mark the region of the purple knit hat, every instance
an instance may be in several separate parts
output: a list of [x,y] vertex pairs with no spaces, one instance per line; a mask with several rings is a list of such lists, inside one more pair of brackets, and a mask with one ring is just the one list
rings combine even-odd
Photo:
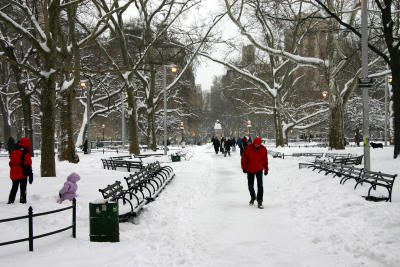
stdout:
[[68,177],[67,180],[75,183],[76,182],[80,180],[80,176],[76,173],[75,172],[71,173]]

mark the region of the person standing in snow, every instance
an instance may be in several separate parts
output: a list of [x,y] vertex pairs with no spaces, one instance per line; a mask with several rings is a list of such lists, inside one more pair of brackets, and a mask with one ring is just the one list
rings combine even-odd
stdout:
[[26,203],[26,191],[28,176],[30,185],[33,182],[32,163],[30,151],[31,149],[31,143],[28,137],[23,137],[13,149],[10,155],[10,160],[9,164],[10,168],[10,177],[12,181],[12,187],[10,191],[9,197],[8,204],[14,203],[17,192],[19,186],[20,190],[20,203]]
[[[262,209],[264,208],[262,204],[263,200],[263,178],[262,174],[264,169],[264,175],[268,175],[268,164],[267,149],[262,145],[262,141],[260,137],[256,137],[253,143],[246,146],[241,159],[241,165],[243,172],[247,174],[248,184],[248,188],[250,193],[251,199],[249,203],[251,205],[253,205],[256,199],[258,203],[258,208]],[[257,195],[255,194],[254,185],[254,176],[257,180]]]
[[70,201],[74,198],[76,198],[77,185],[76,182],[80,180],[80,176],[77,173],[73,172],[67,178],[67,180],[62,188],[59,192],[59,196],[60,198],[57,202],[61,204],[64,200],[70,200]]
[[14,148],[15,148],[16,144],[14,138],[10,136],[7,142],[7,149],[9,153],[9,156]]

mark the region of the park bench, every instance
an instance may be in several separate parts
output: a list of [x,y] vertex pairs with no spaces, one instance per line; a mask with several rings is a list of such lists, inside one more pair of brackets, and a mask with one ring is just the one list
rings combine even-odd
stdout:
[[[391,202],[392,191],[394,182],[397,175],[398,174],[390,174],[379,172],[371,171],[367,171],[365,170],[358,181],[357,182],[354,188],[355,190],[359,184],[367,183],[371,185],[368,191],[368,195],[365,198],[368,200],[385,200]],[[371,191],[372,189],[376,190],[378,188],[376,187],[381,187],[385,188],[388,192],[388,197],[378,198],[371,196]]]
[[159,157],[165,155],[162,153],[149,153],[151,154],[146,154],[134,155],[134,158],[140,158],[140,159],[149,157],[153,156],[155,157]]
[[320,158],[325,154],[323,153],[292,153],[292,155],[287,155],[285,156],[301,157],[311,157]]
[[[367,183],[370,184],[368,195],[364,197],[366,200],[381,201],[383,200],[391,202],[392,191],[394,182],[397,174],[390,174],[379,172],[371,171],[367,171],[362,168],[358,168],[353,165],[349,165],[339,164],[332,162],[326,161],[316,160],[312,163],[300,163],[298,168],[306,167],[313,168],[313,170],[325,171],[326,175],[330,173],[334,174],[334,177],[341,177],[340,183],[343,184],[350,179],[354,179],[356,182],[354,189],[356,189],[359,184]],[[371,189],[377,190],[377,187],[382,187],[386,189],[388,193],[387,197],[376,197],[371,195]]]
[[272,150],[268,150],[268,154],[272,156],[274,158],[283,158],[283,154],[281,152],[277,152]]
[[139,161],[126,160],[120,159],[115,159],[119,157],[112,157],[114,158],[106,159],[101,159],[103,166],[104,170],[107,166],[107,170],[108,169],[116,170],[118,167],[127,168],[127,170],[129,173],[131,169],[143,169],[144,167],[143,163],[141,159],[139,159]]
[[126,197],[127,191],[124,190],[122,186],[120,181],[114,181],[116,182],[102,189],[99,189],[104,199],[110,201],[114,202],[118,202],[122,200],[123,206],[127,203],[129,204],[130,208],[130,212],[120,215],[119,216],[120,221],[123,221],[128,217],[132,216],[134,211],[134,206],[133,206],[131,201]]
[[333,160],[334,163],[342,164],[347,165],[360,165],[362,162],[363,155],[359,156],[343,157],[335,157]]
[[101,159],[101,160],[103,164],[103,168],[105,169],[105,168],[109,169],[113,169],[113,164],[111,159]]

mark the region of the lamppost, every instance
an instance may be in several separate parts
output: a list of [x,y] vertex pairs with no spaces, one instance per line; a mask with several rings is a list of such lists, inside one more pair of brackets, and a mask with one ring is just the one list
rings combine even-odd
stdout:
[[185,142],[184,141],[184,123],[183,120],[180,124],[180,128],[182,131],[182,139],[181,143]]
[[[164,155],[167,155],[167,105],[166,86],[166,77],[167,67],[169,66],[164,65],[163,68],[164,68],[163,81],[164,100]],[[176,66],[170,66],[170,70],[172,73],[176,73],[178,70]]]
[[87,95],[87,105],[86,109],[87,113],[87,132],[86,130],[87,137],[87,141],[88,145],[87,152],[89,154],[91,153],[91,149],[90,134],[90,87],[87,80],[83,80],[80,82],[80,86],[84,88],[86,87],[87,91],[86,93]]
[[102,137],[104,143],[104,130],[106,126],[104,125],[106,124],[102,124],[102,128],[101,126],[102,130],[103,138]]
[[250,134],[252,125],[250,120],[249,119],[247,123],[248,130],[249,140],[250,138]]
[[122,144],[123,150],[125,147],[125,115],[124,117],[125,111],[125,106],[124,99],[126,99],[128,98],[128,94],[121,93],[121,124],[122,132],[121,136],[122,140]]
[[327,91],[323,91],[322,94],[322,96],[324,99],[328,96],[328,92]]
[[[361,36],[362,70],[362,79],[367,83],[372,83],[372,79],[368,79],[368,17],[368,0],[362,0],[361,27]],[[369,114],[370,108],[369,104],[368,87],[363,86],[362,90],[363,108],[363,134],[364,156],[364,169],[368,171],[370,170],[370,148],[369,143],[370,139],[369,124]]]

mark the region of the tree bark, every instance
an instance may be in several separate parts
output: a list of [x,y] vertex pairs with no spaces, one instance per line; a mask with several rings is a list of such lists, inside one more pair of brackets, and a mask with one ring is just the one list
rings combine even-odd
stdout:
[[341,98],[337,97],[338,100],[333,107],[332,105],[330,109],[329,132],[329,147],[332,149],[344,149],[344,125],[343,121],[344,113],[344,108],[341,102]]
[[285,142],[284,141],[282,127],[282,119],[278,109],[274,108],[273,114],[275,127],[275,133],[276,147],[281,146],[283,147]]
[[41,177],[49,177],[56,176],[55,159],[54,145],[55,145],[54,137],[55,129],[55,77],[55,73],[53,73],[47,79],[43,79],[42,86],[42,92],[41,113],[42,111],[41,123],[42,127],[41,128],[42,141],[41,148]]
[[[394,134],[393,139],[394,137],[394,158],[397,158],[400,153],[400,66],[398,65],[392,67],[392,97],[391,102],[392,100],[393,122]],[[396,64],[400,64],[400,59],[399,62]]]

